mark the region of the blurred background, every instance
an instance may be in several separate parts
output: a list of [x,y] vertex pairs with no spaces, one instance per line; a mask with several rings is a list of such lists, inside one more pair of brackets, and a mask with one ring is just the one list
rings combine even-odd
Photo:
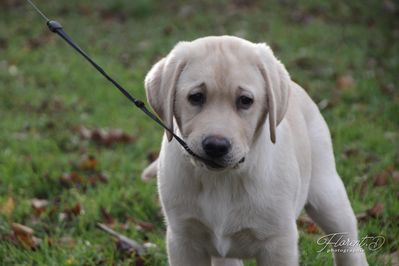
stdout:
[[[49,32],[44,21],[24,0],[0,0],[0,265],[166,265],[165,229],[156,192],[156,179],[144,184],[140,179],[141,170],[157,156],[163,130],[148,119],[56,35]],[[329,125],[333,139],[338,170],[345,184],[354,209],[358,216],[360,236],[383,236],[386,242],[377,250],[365,248],[371,265],[398,265],[399,217],[399,2],[391,0],[350,1],[280,0],[157,1],[153,0],[55,1],[36,0],[36,4],[51,18],[59,21],[70,36],[106,70],[135,96],[144,100],[143,78],[151,66],[170,51],[177,42],[210,35],[234,35],[255,42],[267,42],[287,68],[293,80],[305,88],[320,108]],[[316,243],[322,232],[306,217],[299,218],[301,265],[332,265],[331,253],[317,252],[320,248]],[[143,245],[151,246],[146,254],[139,256],[127,245],[96,228],[98,221]]]

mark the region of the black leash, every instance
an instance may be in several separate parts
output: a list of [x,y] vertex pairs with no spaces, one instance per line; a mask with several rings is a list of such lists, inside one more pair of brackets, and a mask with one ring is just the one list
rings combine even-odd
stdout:
[[73,48],[87,60],[96,69],[107,79],[124,95],[133,103],[140,109],[149,117],[173,135],[173,136],[188,153],[197,159],[203,162],[212,167],[218,168],[222,167],[220,165],[210,160],[203,158],[196,154],[190,149],[185,141],[178,136],[162,122],[159,118],[146,108],[145,104],[140,100],[135,98],[130,94],[118,83],[112,78],[96,63],[71,39],[63,29],[62,25],[58,22],[53,20],[49,20],[31,0],[27,0],[30,4],[46,21],[46,23],[50,31],[56,33],[63,39]]

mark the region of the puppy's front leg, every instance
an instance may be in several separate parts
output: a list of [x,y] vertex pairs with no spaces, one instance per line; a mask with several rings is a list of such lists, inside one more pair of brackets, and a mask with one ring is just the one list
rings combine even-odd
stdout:
[[169,263],[170,266],[185,266],[192,265],[211,266],[211,257],[206,254],[204,250],[197,249],[193,244],[193,241],[189,239],[182,236],[175,235],[168,227],[167,232],[167,247]]
[[281,234],[272,237],[266,241],[264,247],[256,259],[258,266],[267,266],[271,265],[276,266],[292,266],[299,265],[298,252],[298,248],[297,244],[298,240],[298,234],[296,224],[289,229]]

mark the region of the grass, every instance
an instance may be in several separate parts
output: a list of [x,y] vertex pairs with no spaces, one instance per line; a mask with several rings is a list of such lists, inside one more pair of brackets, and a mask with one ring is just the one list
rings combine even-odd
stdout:
[[[159,150],[162,130],[136,109],[60,39],[48,32],[42,20],[24,1],[0,1],[0,201],[0,265],[133,265],[136,258],[121,253],[104,233],[95,228],[96,222],[105,220],[100,210],[104,208],[116,221],[115,229],[141,243],[148,241],[156,244],[157,248],[145,257],[146,265],[167,265],[164,238],[165,230],[156,193],[155,180],[145,185],[139,178],[141,170],[147,165],[147,153]],[[59,20],[70,35],[135,96],[144,100],[143,79],[150,66],[163,56],[180,40],[191,40],[201,36],[227,34],[241,36],[255,42],[268,42],[285,64],[293,79],[304,87],[316,102],[326,106],[322,111],[332,133],[338,170],[345,184],[355,212],[360,213],[379,203],[385,204],[379,217],[359,222],[360,236],[383,235],[387,241],[379,251],[366,250],[370,265],[387,265],[386,256],[398,250],[399,238],[398,215],[399,206],[398,193],[399,186],[391,174],[399,169],[399,94],[398,90],[399,52],[398,13],[390,5],[391,1],[342,1],[324,2],[311,0],[297,1],[214,1],[190,2],[176,1],[165,4],[153,0],[82,1],[36,1],[49,17]],[[59,183],[60,175],[77,170],[75,164],[84,154],[96,156],[97,170],[109,174],[108,183],[94,186],[66,188]],[[75,128],[82,125],[91,128],[119,128],[138,137],[135,142],[104,147],[89,140],[81,140]],[[318,236],[301,227],[300,236],[301,265],[332,265],[331,253],[318,253],[317,240]],[[42,239],[42,244],[34,251],[8,241],[13,221],[35,229],[35,236]],[[39,217],[35,216],[30,205],[31,198],[47,199],[51,205]],[[60,213],[77,203],[84,209],[84,214],[60,220]],[[154,224],[154,229],[149,232],[138,231],[131,217]],[[385,186],[373,187],[373,179],[380,174],[389,177]],[[71,239],[69,244],[62,241],[66,236]]]

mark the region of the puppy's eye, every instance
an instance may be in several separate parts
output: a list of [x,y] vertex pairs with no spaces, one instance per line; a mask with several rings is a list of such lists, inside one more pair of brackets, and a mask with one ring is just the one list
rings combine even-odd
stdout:
[[254,100],[252,98],[245,96],[240,96],[237,100],[237,107],[241,109],[247,109],[252,105]]
[[205,101],[205,95],[203,93],[199,92],[192,94],[188,96],[188,101],[193,105],[202,105]]

